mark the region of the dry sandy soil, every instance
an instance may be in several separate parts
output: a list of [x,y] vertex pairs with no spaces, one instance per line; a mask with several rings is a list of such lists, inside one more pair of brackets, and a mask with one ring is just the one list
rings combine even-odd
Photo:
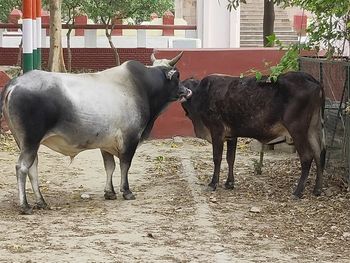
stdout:
[[[211,145],[196,139],[177,138],[173,139],[148,141],[138,148],[129,176],[130,185],[137,199],[125,202],[119,193],[117,200],[105,201],[103,197],[105,175],[99,151],[88,151],[80,153],[70,165],[70,160],[42,146],[39,156],[39,175],[43,194],[50,206],[51,210],[36,210],[29,216],[19,215],[16,180],[13,169],[18,155],[10,139],[0,140],[0,262],[286,262],[350,262],[350,194],[334,173],[327,171],[326,187],[321,197],[315,197],[311,194],[314,181],[314,170],[309,180],[303,199],[296,201],[291,198],[292,190],[299,177],[299,163],[295,154],[266,153],[262,175],[254,175],[254,160],[258,159],[258,154],[250,151],[245,141],[240,141],[235,168],[236,186],[234,190],[225,190],[222,186],[226,178],[227,166],[223,160],[220,185],[216,192],[207,192],[206,187],[211,177],[213,166],[211,159]],[[115,174],[115,186],[119,185],[119,168]],[[33,193],[28,185],[29,199],[33,205]]]

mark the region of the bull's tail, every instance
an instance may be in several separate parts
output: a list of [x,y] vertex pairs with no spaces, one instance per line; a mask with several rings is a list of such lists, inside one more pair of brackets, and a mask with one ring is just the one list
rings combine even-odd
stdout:
[[324,117],[325,105],[325,98],[324,89],[322,85],[321,86],[321,105],[320,109],[321,125],[321,152],[320,156],[321,166],[322,170],[324,170],[326,161],[326,144],[325,125]]
[[10,87],[9,89],[11,82],[12,84],[12,80],[10,80],[5,86],[1,92],[0,93],[0,123],[3,117],[3,112],[6,105],[5,100],[7,100],[8,95],[10,90]]
[[[1,93],[0,91],[0,125],[1,123],[2,117],[3,113],[2,115],[3,109],[3,97],[4,97],[3,95],[5,88],[4,89]],[[1,131],[1,126],[0,128],[0,133]]]

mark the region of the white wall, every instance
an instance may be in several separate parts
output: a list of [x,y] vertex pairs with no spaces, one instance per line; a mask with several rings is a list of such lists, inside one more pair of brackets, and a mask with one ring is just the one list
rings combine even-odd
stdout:
[[239,47],[240,33],[240,10],[232,10],[230,13],[227,9],[227,1],[223,0],[219,1],[215,0],[197,0],[197,27],[198,37],[202,40],[202,44],[203,48],[230,48]]

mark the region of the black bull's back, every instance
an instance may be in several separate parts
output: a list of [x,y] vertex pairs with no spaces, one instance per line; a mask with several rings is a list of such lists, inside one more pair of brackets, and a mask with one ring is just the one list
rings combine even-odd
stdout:
[[[213,143],[213,155],[215,166],[219,166],[221,162],[222,148],[223,141],[227,141],[234,152],[238,136],[253,138],[266,143],[277,137],[288,134],[292,137],[301,160],[302,168],[302,175],[295,193],[296,196],[301,196],[312,160],[315,159],[317,165],[319,166],[315,189],[315,193],[319,195],[320,189],[324,158],[324,144],[321,137],[322,115],[322,107],[324,103],[324,97],[322,87],[312,76],[301,72],[291,72],[280,76],[276,82],[257,81],[254,77],[250,78],[242,78],[216,74],[210,75],[199,81],[191,79],[183,81],[184,85],[192,89],[193,94],[191,99],[182,104],[188,116],[192,121],[197,137],[205,138]],[[211,187],[215,189],[219,171],[215,167]],[[233,186],[233,174],[230,168],[227,184]],[[229,158],[233,165],[234,157]]]

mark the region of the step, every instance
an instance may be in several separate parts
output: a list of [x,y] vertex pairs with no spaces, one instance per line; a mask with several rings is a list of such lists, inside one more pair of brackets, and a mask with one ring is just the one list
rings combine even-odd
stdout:
[[[255,26],[242,26],[240,27],[241,31],[260,31],[262,32],[263,30],[263,26],[261,25],[262,26],[257,26],[253,25]],[[291,28],[292,27],[285,26],[283,27],[275,27],[274,30],[275,32],[282,31],[288,31],[288,30],[292,31]]]
[[[293,35],[297,36],[299,35],[295,32],[290,30],[291,31],[276,31],[273,33],[280,35]],[[240,30],[240,33],[245,35],[247,34],[254,35],[258,34],[262,34],[262,30],[257,31],[245,30]]]
[[[296,35],[280,35],[277,33],[276,35],[278,39],[283,40],[297,40],[298,38],[298,36]],[[241,40],[243,39],[247,39],[247,40],[256,38],[257,37],[261,37],[263,36],[261,32],[260,34],[248,34],[250,35],[241,34]]]
[[[261,20],[259,19],[263,18],[263,14],[261,15],[250,15],[252,14],[243,15],[241,14],[240,18],[242,19]],[[286,19],[286,15],[281,15],[279,16],[275,16],[275,22],[276,20],[280,20],[284,21],[285,20],[290,21],[287,17]]]
[[[250,21],[242,21],[241,19],[241,27],[248,26],[248,27],[255,26],[262,26],[262,22],[259,23],[258,21],[254,22]],[[289,23],[288,21],[288,23],[284,22],[278,22],[278,21],[274,23],[274,27],[286,27],[290,28],[292,26]]]
[[[261,40],[259,39],[242,39],[240,40],[240,44],[241,46],[247,44],[257,43],[261,43],[262,45],[263,41],[261,36]],[[287,40],[283,41],[284,46],[285,45],[288,45],[293,43],[297,43],[299,41],[297,40]]]

